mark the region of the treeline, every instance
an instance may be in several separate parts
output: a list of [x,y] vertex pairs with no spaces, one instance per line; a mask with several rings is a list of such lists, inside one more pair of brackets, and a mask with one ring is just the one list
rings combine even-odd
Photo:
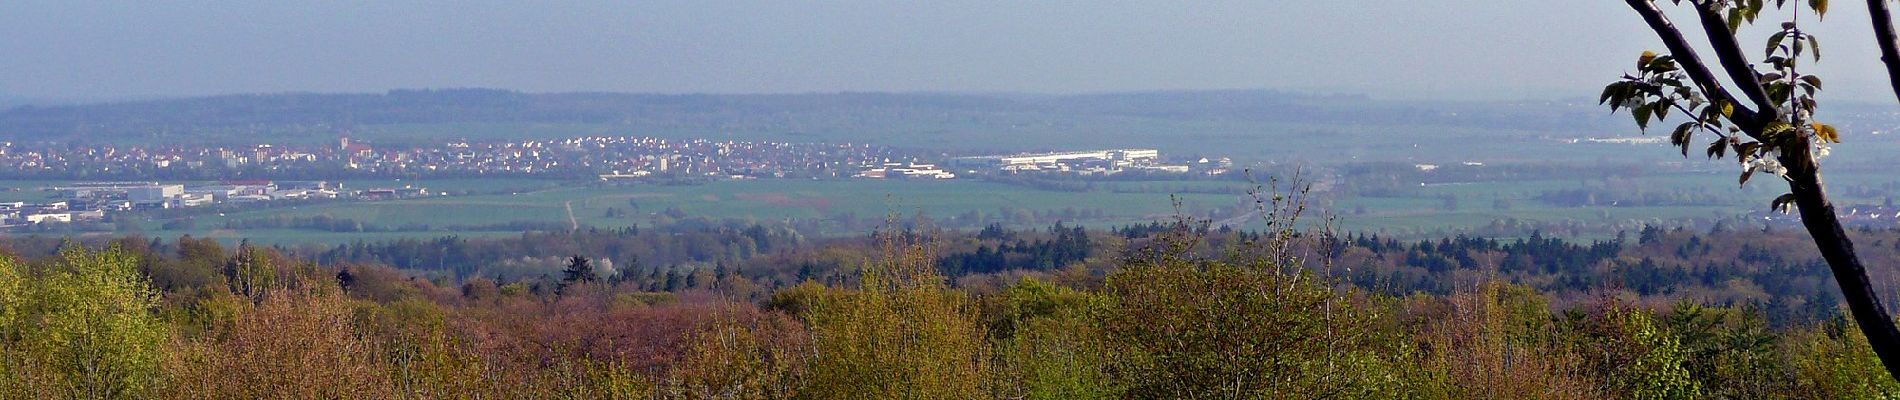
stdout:
[[289,249],[289,253],[325,264],[378,264],[409,270],[446,273],[452,279],[537,276],[558,268],[563,257],[577,254],[600,260],[605,267],[648,274],[646,268],[688,265],[738,264],[759,259],[776,251],[803,246],[807,239],[788,227],[699,220],[687,220],[659,229],[643,229],[638,226],[617,229],[545,230],[526,232],[514,237],[492,238],[468,238],[453,236],[430,239],[401,239],[376,242],[360,241],[328,247],[300,246]]
[[[1698,232],[1650,227],[1633,236],[1584,244],[1539,236],[1507,240],[1454,237],[1432,241],[1404,242],[1370,236],[1352,236],[1332,261],[1334,272],[1361,286],[1391,293],[1417,292],[1447,294],[1480,281],[1498,279],[1524,284],[1566,303],[1587,301],[1594,291],[1610,288],[1622,290],[1654,304],[1685,298],[1706,304],[1752,307],[1779,324],[1798,324],[1836,317],[1839,294],[1830,271],[1800,231],[1724,231]],[[1880,262],[1900,262],[1893,245],[1900,244],[1900,231],[1864,231],[1865,256]]]
[[328,215],[316,215],[312,216],[283,216],[228,220],[223,223],[224,229],[293,229],[345,233],[376,232],[417,232],[440,231],[475,232],[565,231],[572,228],[567,224],[553,221],[520,220],[500,223],[473,225],[436,225],[420,223],[410,223],[395,225],[368,223],[350,218],[335,217]]
[[1047,230],[1048,238],[1026,239],[997,225],[990,225],[976,235],[978,242],[974,251],[948,253],[937,260],[938,269],[946,276],[957,277],[975,274],[991,274],[1015,270],[1027,270],[1049,272],[1083,261],[1090,257],[1098,254],[1089,234],[1081,227],[1066,227],[1059,222]]
[[[1701,305],[1687,298],[1658,305],[1626,290],[1603,286],[1581,301],[1561,301],[1529,287],[1488,278],[1443,294],[1384,294],[1326,274],[1346,241],[1356,249],[1417,246],[1314,232],[1228,233],[1179,224],[1163,232],[1131,239],[1116,256],[1095,257],[1052,272],[1023,274],[998,287],[953,286],[937,264],[958,240],[926,231],[886,231],[865,240],[845,283],[797,283],[752,299],[739,275],[669,294],[621,277],[586,256],[566,256],[558,275],[507,282],[478,277],[446,283],[375,265],[322,266],[251,245],[228,250],[213,241],[120,239],[89,249],[68,241],[46,257],[0,257],[0,396],[12,398],[926,398],[1529,398],[1533,399],[1874,398],[1900,394],[1856,329],[1840,318],[1776,327],[1754,306]],[[1536,256],[1599,258],[1610,244],[1571,247],[1527,240],[1506,245]],[[1667,251],[1681,233],[1659,232],[1637,251]],[[1078,241],[1072,228],[1019,234],[1052,235]],[[1453,248],[1486,248],[1482,240],[1451,241]],[[1013,240],[1002,231],[978,240]]]
[[[1618,288],[1653,304],[1686,298],[1707,304],[1754,307],[1778,324],[1800,324],[1832,318],[1838,298],[1829,272],[1800,231],[1756,228],[1736,230],[1720,223],[1709,231],[1648,227],[1596,241],[1565,240],[1536,233],[1521,238],[1485,238],[1459,235],[1433,240],[1404,241],[1375,234],[1343,234],[1311,269],[1389,296],[1419,293],[1446,295],[1489,279],[1526,285],[1565,304],[1583,302],[1603,287]],[[761,294],[807,281],[849,285],[872,245],[864,236],[809,238],[800,234],[797,224],[685,219],[663,225],[569,231],[562,227],[522,227],[533,231],[512,236],[415,238],[279,247],[286,255],[327,265],[386,265],[451,286],[478,277],[505,283],[556,277],[570,255],[592,258],[607,278],[635,282],[654,291],[673,292],[703,289],[712,282],[741,276]],[[1102,275],[1134,244],[1174,229],[1169,224],[1155,223],[1091,230],[1058,222],[1046,228],[1018,230],[994,223],[974,232],[945,232],[931,264],[956,287],[991,291],[1027,274],[1049,274],[1076,268]],[[1861,229],[1858,233],[1861,255],[1876,263],[1900,263],[1900,230]],[[1201,233],[1210,247],[1262,240],[1262,233],[1210,227]],[[47,255],[65,239],[54,237],[14,237],[2,241],[26,255]],[[891,220],[900,231],[926,229],[930,220]],[[138,239],[162,254],[171,252],[177,241]],[[1875,270],[1880,280],[1893,274]]]

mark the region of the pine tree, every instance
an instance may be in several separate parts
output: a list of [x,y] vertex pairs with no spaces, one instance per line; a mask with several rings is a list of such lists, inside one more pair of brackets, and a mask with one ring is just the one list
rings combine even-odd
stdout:
[[589,259],[578,255],[574,255],[568,259],[567,265],[563,271],[563,281],[561,287],[564,289],[569,286],[578,283],[587,283],[599,281],[599,276],[593,267]]

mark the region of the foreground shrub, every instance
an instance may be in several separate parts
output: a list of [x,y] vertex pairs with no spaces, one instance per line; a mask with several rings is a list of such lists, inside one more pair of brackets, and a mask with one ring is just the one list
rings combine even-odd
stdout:
[[61,397],[92,398],[134,398],[161,394],[160,349],[170,332],[150,311],[157,305],[156,294],[137,270],[137,260],[116,247],[94,252],[72,244],[54,258],[29,268],[9,258],[0,258],[0,354],[5,376],[0,376],[7,397],[30,398]]
[[813,346],[805,386],[800,395],[812,398],[870,398],[955,399],[976,397],[989,393],[990,347],[974,307],[962,292],[947,289],[934,267],[934,254],[924,242],[883,234],[884,255],[865,266],[860,290],[839,292],[821,298],[804,313],[811,330]]

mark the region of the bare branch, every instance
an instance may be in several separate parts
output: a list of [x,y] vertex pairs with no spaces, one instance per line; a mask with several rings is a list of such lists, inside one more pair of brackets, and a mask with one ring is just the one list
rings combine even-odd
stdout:
[[1709,100],[1718,104],[1726,103],[1734,105],[1734,110],[1730,119],[1747,132],[1757,132],[1759,127],[1765,123],[1759,119],[1755,110],[1739,102],[1727,90],[1702,60],[1681,33],[1652,0],[1625,0],[1633,8],[1656,33],[1685,72],[1702,90],[1704,94]]
[[1748,64],[1748,58],[1742,50],[1736,37],[1728,27],[1728,21],[1710,5],[1694,5],[1702,27],[1715,53],[1716,58],[1730,78],[1743,94],[1753,101],[1759,111],[1772,115],[1774,110],[1778,108],[1768,97],[1755,70]]
[[1867,0],[1868,5],[1877,44],[1881,51],[1881,59],[1886,69],[1892,89],[1896,95],[1900,97],[1900,38],[1897,38],[1887,0]]

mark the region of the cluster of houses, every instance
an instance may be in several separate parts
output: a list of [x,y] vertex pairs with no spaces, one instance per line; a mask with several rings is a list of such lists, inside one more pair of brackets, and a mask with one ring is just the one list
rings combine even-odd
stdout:
[[110,213],[197,207],[219,204],[238,204],[270,201],[351,198],[366,200],[380,200],[426,196],[432,195],[426,188],[411,186],[344,191],[340,184],[326,181],[227,180],[209,184],[188,184],[148,182],[77,182],[46,188],[57,193],[60,200],[40,203],[20,202],[0,202],[0,225],[16,226],[55,222],[103,221]]
[[[1900,207],[1890,201],[1884,204],[1857,204],[1838,206],[1836,212],[1839,219],[1844,225],[1864,227],[1889,227],[1900,226]],[[1789,226],[1797,226],[1801,223],[1798,213],[1791,212],[1787,213],[1764,210],[1751,211],[1750,216],[1762,220]]]
[[172,176],[217,175],[236,170],[246,176],[271,177],[308,176],[310,171],[332,171],[363,175],[419,176],[544,175],[578,176],[599,175],[604,179],[657,175],[779,177],[843,177],[855,172],[855,167],[885,159],[906,159],[913,155],[890,148],[863,144],[832,144],[661,138],[634,136],[590,136],[564,139],[479,142],[457,141],[426,147],[377,147],[345,137],[325,146],[291,146],[264,144],[236,147],[145,146],[122,147],[113,146],[75,147],[65,144],[0,142],[0,175],[25,177],[110,176],[132,179],[164,179]]

